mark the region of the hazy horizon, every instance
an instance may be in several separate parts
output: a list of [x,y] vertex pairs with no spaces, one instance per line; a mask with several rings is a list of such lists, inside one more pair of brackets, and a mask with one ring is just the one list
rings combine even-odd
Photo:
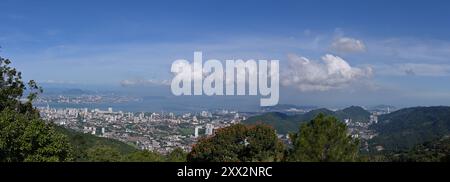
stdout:
[[[192,111],[197,112],[203,110],[234,109],[245,112],[251,112],[260,111],[259,100],[259,96],[230,96],[226,97],[216,96],[182,96],[184,97],[173,96],[170,92],[170,88],[166,87],[147,87],[147,90],[140,87],[125,87],[114,85],[103,85],[55,84],[48,84],[42,84],[44,91],[42,96],[55,95],[61,95],[72,96],[81,94],[67,94],[66,92],[79,89],[92,95],[99,94],[109,94],[114,93],[120,96],[131,96],[144,99],[144,101],[137,103],[129,102],[131,103],[109,104],[105,103],[96,105],[88,104],[71,104],[67,106],[79,108],[85,107],[106,109],[110,107],[124,111],[141,112],[158,112],[163,111],[168,112],[172,111],[177,112],[188,112]],[[365,108],[369,108],[383,105],[395,107],[397,109],[412,107],[429,106],[450,106],[447,104],[418,104],[402,105],[387,101],[370,104],[363,102],[358,102],[337,104],[333,105],[326,101],[322,103],[318,102],[313,102],[317,104],[312,104],[305,102],[290,102],[283,99],[278,104],[273,107],[284,105],[306,106],[331,109],[341,109],[353,106],[360,106]],[[62,108],[68,105],[60,104],[56,107]],[[148,92],[149,89],[153,92]]]

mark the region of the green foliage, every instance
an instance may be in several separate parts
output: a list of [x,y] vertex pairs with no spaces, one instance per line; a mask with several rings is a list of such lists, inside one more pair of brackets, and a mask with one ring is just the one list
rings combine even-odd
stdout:
[[139,150],[135,147],[117,140],[99,137],[94,135],[77,132],[73,130],[55,126],[58,132],[62,133],[67,136],[71,145],[74,150],[73,154],[74,154],[75,161],[106,162],[162,162],[166,161],[171,162],[186,162],[187,153],[181,149],[177,148],[165,156],[159,153],[151,151],[143,150]]
[[370,112],[367,111],[361,107],[357,106],[350,106],[350,107],[334,112],[334,116],[340,120],[348,119],[348,118],[353,120],[354,121],[364,122],[368,122],[370,117]]
[[256,125],[248,126],[240,124],[236,124],[225,128],[219,129],[214,136],[200,139],[188,155],[188,161],[195,162],[254,162],[263,161],[267,162],[272,161],[280,161],[283,156],[284,146],[278,138],[273,128],[266,125]]
[[178,132],[181,134],[179,135],[188,136],[193,135],[195,130],[193,130],[195,129],[188,126],[182,127],[184,126],[180,126],[180,129],[179,127]]
[[372,126],[372,129],[376,130],[379,135],[371,140],[370,142],[372,146],[382,145],[386,150],[393,150],[397,151],[402,150],[407,150],[419,144],[441,138],[446,135],[450,134],[450,107],[439,106],[437,107],[417,107],[402,109],[392,113],[380,116],[378,124]]
[[9,162],[34,161],[69,161],[72,159],[70,146],[65,136],[55,131],[54,128],[46,124],[38,118],[32,117],[7,109],[0,112],[0,161]]
[[142,150],[144,151],[137,151],[126,155],[123,161],[130,162],[161,162],[165,161],[165,157],[159,153],[146,150]]
[[299,124],[300,124],[302,120],[299,120],[298,116],[302,116],[300,115],[290,116],[282,113],[276,112],[269,112],[271,113],[267,113],[260,115],[251,117],[243,121],[244,124],[260,124],[260,123],[264,124],[269,125],[276,129],[276,132],[279,133],[285,134],[289,132],[293,132],[293,128],[297,128]]
[[[37,94],[42,92],[42,88],[38,86],[34,80],[30,80],[27,87],[22,80],[22,74],[14,68],[10,67],[11,61],[7,59],[0,57],[0,110],[9,109],[23,114],[32,115],[38,118],[38,112],[34,109],[32,105],[32,101],[36,98]],[[20,99],[24,96],[24,92],[27,88],[29,93],[26,102],[21,102]]]
[[357,160],[359,162],[392,162],[391,158],[383,154],[377,153],[368,153],[364,154],[360,154]]
[[169,153],[167,156],[165,156],[157,152],[150,151],[146,150],[138,150],[131,152],[126,153],[122,153],[116,148],[109,146],[95,146],[88,149],[86,156],[86,161],[95,162],[167,162],[186,162],[186,153],[182,149],[178,148]]
[[390,152],[386,155],[393,161],[400,162],[450,162],[450,137],[447,136],[440,139],[435,140],[419,144],[407,151],[394,152]]
[[87,155],[87,151],[92,148],[99,146],[107,147],[118,151],[122,155],[138,151],[137,148],[117,140],[99,137],[94,135],[77,132],[73,130],[64,128],[63,127],[55,126],[56,130],[61,133],[67,136],[70,144],[71,144],[74,151],[74,157],[76,161],[91,161]]
[[186,162],[187,158],[187,153],[180,148],[177,148],[175,149],[169,153],[166,157],[167,157],[166,161],[169,162]]
[[291,132],[295,132],[296,128],[301,124],[309,121],[313,119],[318,115],[322,113],[326,115],[334,116],[340,120],[343,120],[348,118],[355,121],[366,122],[369,120],[370,114],[369,112],[360,107],[355,106],[351,106],[342,110],[339,110],[334,112],[325,108],[313,110],[304,114],[290,115],[282,114],[284,113],[274,112],[267,113],[257,116],[253,116],[242,122],[245,124],[254,124],[261,123],[269,125],[275,128],[278,133],[282,134],[286,134]]
[[62,133],[67,136],[71,145],[75,152],[73,152],[75,161],[104,162],[162,162],[166,161],[171,162],[182,162],[186,161],[187,153],[181,149],[177,148],[165,156],[159,153],[151,151],[143,150],[139,150],[135,147],[117,140],[99,137],[94,135],[77,132],[73,130],[55,126],[55,127],[59,133]]
[[[39,114],[36,109],[32,107],[32,101],[36,98],[37,94],[42,92],[42,89],[37,85],[35,81],[30,80],[27,87],[22,80],[22,74],[14,68],[10,67],[11,60],[0,57],[0,147],[0,161],[14,162],[29,161],[69,161],[72,159],[71,154],[71,149],[65,136],[56,132],[53,127],[47,124],[39,118]],[[25,102],[21,101],[26,89],[28,89],[28,95]]]
[[122,161],[122,156],[119,151],[115,148],[114,148],[107,146],[98,146],[90,148],[87,152],[87,155],[88,161],[93,162],[118,162]]
[[298,162],[324,162],[347,161],[356,161],[358,158],[358,141],[347,134],[347,129],[346,125],[339,121],[334,117],[326,117],[322,114],[320,114],[310,122],[301,125],[298,133],[290,135],[293,145],[292,149],[287,157],[287,161]]

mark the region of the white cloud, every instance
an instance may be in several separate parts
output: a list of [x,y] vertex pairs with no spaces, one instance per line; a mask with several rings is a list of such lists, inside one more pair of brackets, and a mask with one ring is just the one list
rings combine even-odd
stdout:
[[351,67],[346,61],[339,57],[329,54],[322,57],[322,62],[310,60],[304,57],[300,57],[293,54],[288,55],[289,66],[286,70],[282,71],[283,74],[281,83],[285,86],[291,86],[295,87],[301,91],[323,91],[342,88],[347,86],[352,83],[361,79],[372,77],[372,67],[363,68]]
[[337,38],[332,42],[331,47],[334,50],[340,52],[364,52],[366,51],[366,47],[364,43],[360,40],[352,38],[346,37],[340,37],[338,38]]

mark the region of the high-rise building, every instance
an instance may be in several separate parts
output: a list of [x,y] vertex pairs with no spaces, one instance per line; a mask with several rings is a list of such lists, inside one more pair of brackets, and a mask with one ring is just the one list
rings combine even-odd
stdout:
[[201,126],[196,126],[195,129],[194,136],[196,139],[199,135],[199,129],[201,129]]
[[206,124],[206,127],[205,134],[208,135],[208,136],[213,134],[214,126],[211,124]]

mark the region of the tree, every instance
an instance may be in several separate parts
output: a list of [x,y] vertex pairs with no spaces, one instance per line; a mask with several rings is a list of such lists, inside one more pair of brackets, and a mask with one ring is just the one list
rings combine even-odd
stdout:
[[214,136],[211,137],[201,138],[188,155],[188,161],[195,162],[246,162],[269,161],[279,161],[283,158],[284,144],[278,139],[274,129],[269,126],[260,124],[248,126],[241,124],[237,124],[225,128],[219,129]]
[[398,151],[391,151],[385,153],[392,161],[397,162],[450,162],[450,136],[445,136],[440,138],[439,138],[426,142],[417,145],[408,150]]
[[[32,105],[33,100],[37,97],[37,94],[42,92],[42,88],[37,85],[35,81],[31,80],[28,83],[28,87],[23,83],[21,73],[9,66],[11,60],[0,57],[0,161],[16,162],[27,161],[68,161],[72,160],[71,152],[71,148],[65,136],[56,132],[54,128],[39,118],[39,113]],[[28,88],[28,95],[26,100],[22,101],[24,93]]]
[[169,153],[166,157],[167,157],[166,161],[169,162],[186,162],[187,157],[187,153],[180,148],[175,148],[174,150]]
[[164,161],[164,156],[156,152],[145,150],[141,151],[138,151],[131,153],[126,156],[125,155],[124,161],[129,162],[160,162]]
[[306,161],[311,162],[324,162],[347,161],[353,161],[357,160],[358,154],[358,147],[359,145],[357,139],[353,139],[347,132],[347,128],[345,124],[339,121],[334,117],[327,117],[322,114],[319,114],[310,122],[302,124],[298,133],[291,135],[291,140],[293,144],[293,149],[288,153],[287,161],[300,162]]
[[63,161],[68,161],[72,160],[71,152],[71,148],[64,135],[58,133],[51,127],[38,118],[31,118],[23,114],[18,113],[9,109],[7,109],[0,112],[0,161],[7,162],[38,161],[50,161],[54,162]]
[[87,152],[87,155],[88,161],[93,162],[118,162],[122,161],[122,156],[119,151],[115,148],[110,147],[106,146],[98,146],[90,148]]
[[[42,88],[38,86],[34,80],[30,80],[27,87],[22,80],[22,74],[14,68],[10,67],[11,60],[0,57],[0,111],[8,108],[19,113],[29,115],[33,115],[38,117],[38,112],[34,109],[32,105],[32,101],[36,98],[38,94],[42,92]],[[24,95],[24,91],[28,89],[29,93],[25,102],[21,102],[21,100]]]

